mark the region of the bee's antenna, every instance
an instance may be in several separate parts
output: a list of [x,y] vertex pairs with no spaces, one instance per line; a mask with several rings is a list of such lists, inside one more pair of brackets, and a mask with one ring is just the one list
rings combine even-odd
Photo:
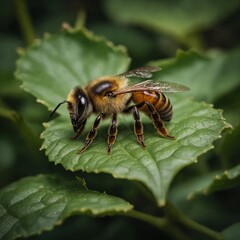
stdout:
[[66,100],[63,101],[58,104],[57,105],[54,109],[54,111],[53,109],[49,116],[51,118],[56,111],[62,104],[67,103],[69,102]]

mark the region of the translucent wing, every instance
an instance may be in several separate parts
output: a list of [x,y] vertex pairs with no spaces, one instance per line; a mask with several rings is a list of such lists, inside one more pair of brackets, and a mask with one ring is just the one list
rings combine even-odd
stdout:
[[142,67],[134,69],[124,73],[117,75],[119,76],[128,77],[126,78],[131,77],[148,78],[150,78],[152,77],[152,72],[156,72],[161,70],[162,69],[156,66],[144,66],[146,67]]
[[112,96],[114,96],[127,93],[134,92],[150,91],[167,92],[171,93],[174,92],[182,92],[190,90],[188,87],[175,83],[171,82],[167,82],[150,80],[147,80],[140,83],[138,83],[134,85],[127,86],[116,91],[112,93]]

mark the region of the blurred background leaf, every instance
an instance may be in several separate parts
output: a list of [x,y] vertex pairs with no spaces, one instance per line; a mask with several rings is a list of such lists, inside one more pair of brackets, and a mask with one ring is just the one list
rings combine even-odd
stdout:
[[[240,5],[239,1],[204,1],[200,2],[192,1],[147,1],[139,1],[134,5],[133,1],[128,1],[124,7],[125,1],[86,1],[42,0],[41,2],[33,1],[26,1],[34,30],[35,36],[40,39],[45,32],[57,33],[61,28],[62,22],[68,22],[74,27],[78,15],[88,28],[100,35],[105,36],[116,43],[126,45],[132,59],[131,67],[141,66],[153,60],[157,61],[168,58],[166,62],[172,62],[176,71],[172,76],[171,80],[178,83],[177,71],[182,71],[189,63],[189,67],[195,69],[189,60],[182,70],[174,59],[178,49],[189,51],[189,46],[202,51],[195,56],[204,67],[201,73],[208,77],[204,70],[211,70],[207,63],[216,70],[223,64],[223,70],[219,69],[221,85],[213,85],[212,79],[218,80],[210,75],[209,82],[202,79],[207,86],[212,86],[211,89],[202,88],[197,92],[195,86],[193,92],[203,100],[213,103],[215,107],[224,109],[223,115],[235,128],[231,135],[227,135],[215,143],[215,149],[202,157],[198,163],[186,168],[178,174],[171,185],[171,201],[190,217],[217,230],[221,230],[228,239],[239,239],[239,230],[240,214],[238,204],[240,198],[239,186],[226,190],[218,191],[205,196],[197,196],[190,200],[186,200],[186,195],[182,194],[187,187],[187,183],[192,183],[193,192],[201,182],[238,165],[240,160],[239,156],[239,108],[240,104],[239,87],[234,81],[239,78],[239,57]],[[26,47],[14,6],[12,1],[1,0],[1,8],[5,10],[0,12],[0,26],[1,30],[0,39],[0,95],[2,106],[9,111],[17,113],[31,129],[34,134],[38,136],[43,129],[42,122],[47,121],[49,113],[42,105],[36,103],[34,97],[18,88],[21,82],[14,80],[13,73],[17,56],[16,49]],[[0,158],[0,187],[22,177],[42,172],[63,174],[63,169],[59,166],[53,166],[39,149],[40,145],[31,148],[35,155],[40,155],[35,162],[29,151],[29,147],[17,125],[8,118],[0,116],[0,147],[2,154]],[[95,218],[84,217],[68,219],[62,226],[31,239],[66,239],[70,234],[72,238],[95,239],[93,232],[98,232],[99,239],[143,239],[146,235],[150,239],[169,238],[151,227],[138,221],[125,218]],[[143,211],[158,215],[162,214],[161,210],[155,208],[136,186],[136,183],[122,180],[116,180],[105,174],[83,174],[92,187],[119,196],[123,196]],[[161,6],[161,9],[154,9],[153,13],[147,12],[151,5]],[[140,12],[142,16],[130,12],[132,6]],[[168,65],[163,65],[170,76],[171,63],[167,71]],[[129,22],[136,15],[138,22]],[[197,234],[193,234],[191,239],[197,239]],[[155,26],[149,26],[150,20]],[[155,23],[161,19],[160,25]],[[192,55],[189,59],[195,60]],[[114,13],[111,9],[117,9]],[[120,19],[120,15],[126,18]],[[188,51],[184,59],[187,59]],[[230,78],[231,84],[227,83]],[[183,81],[185,76],[181,75]]]
[[207,54],[209,55],[200,54],[194,51],[186,52],[178,52],[177,57],[170,59],[150,62],[149,64],[161,66],[163,70],[155,75],[157,79],[162,79],[163,81],[176,82],[190,87],[191,91],[187,92],[185,96],[194,96],[196,99],[214,103],[217,108],[221,108],[225,110],[224,115],[231,124],[235,127],[240,123],[240,117],[239,110],[240,112],[239,98],[236,97],[240,88],[240,49],[238,48],[228,52],[214,52]]
[[226,1],[222,0],[206,1],[208,0],[200,1],[185,0],[179,1],[180,0],[171,1],[163,0],[159,1],[155,0],[141,0],[137,2],[133,0],[128,1],[126,0],[121,1],[113,0],[105,0],[105,8],[108,15],[115,20],[122,23],[142,26],[160,32],[171,35],[173,37],[178,41],[186,43],[192,47],[198,46],[197,39],[193,35],[216,24],[219,21],[230,14],[234,13],[240,6],[239,0]]

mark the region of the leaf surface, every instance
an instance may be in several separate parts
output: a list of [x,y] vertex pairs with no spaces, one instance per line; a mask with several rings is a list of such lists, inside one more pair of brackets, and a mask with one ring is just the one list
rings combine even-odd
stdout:
[[114,0],[105,0],[105,7],[106,11],[110,17],[119,22],[144,26],[154,30],[167,33],[179,38],[184,38],[187,34],[199,31],[212,25],[229,14],[235,11],[239,6],[239,1],[235,0],[229,1],[227,2],[223,0],[220,1],[216,0],[209,1],[205,0],[196,2],[191,0],[180,1],[176,0],[172,1],[164,0],[159,1],[157,0],[142,0],[138,1],[130,0],[124,0],[120,1]]
[[238,222],[228,227],[222,231],[222,233],[224,237],[224,239],[229,240],[236,240],[240,238],[240,222]]
[[[114,146],[111,155],[107,155],[106,150],[107,145],[106,141],[107,135],[107,129],[110,121],[104,121],[99,129],[97,138],[90,147],[83,154],[77,154],[78,150],[82,147],[86,132],[82,136],[80,141],[73,141],[69,140],[72,134],[69,119],[64,117],[56,119],[45,125],[47,127],[41,136],[45,139],[42,148],[46,149],[46,153],[50,160],[57,164],[62,164],[64,168],[73,171],[81,170],[94,173],[104,172],[112,174],[115,178],[123,178],[140,181],[148,187],[154,195],[159,205],[164,205],[167,192],[170,184],[174,176],[184,167],[197,161],[198,156],[213,148],[212,141],[220,137],[221,131],[228,126],[222,118],[221,113],[205,103],[199,103],[184,97],[175,96],[172,99],[174,103],[174,112],[175,116],[172,122],[168,126],[171,135],[175,136],[177,140],[171,140],[160,137],[155,131],[151,122],[148,118],[143,117],[145,133],[145,142],[147,147],[144,151],[137,142],[133,132],[133,120],[131,116],[123,117],[119,118],[119,131],[117,140]],[[90,118],[85,129],[90,129],[95,118]]]
[[224,190],[235,187],[240,185],[240,165],[238,165],[236,166],[221,173],[222,172],[220,172],[211,178],[208,178],[204,185],[199,189],[195,189],[190,195],[191,197],[197,194],[203,193],[206,194],[217,191]]
[[190,91],[185,93],[185,96],[194,96],[195,99],[211,102],[218,100],[235,89],[240,87],[240,49],[237,48],[232,51],[226,52],[217,52],[207,55],[202,55],[194,51],[185,52],[181,51],[178,52],[176,58],[150,62],[150,65],[156,65],[161,66],[163,70],[160,72],[155,74],[155,78],[160,80],[179,83],[190,87]]
[[[174,118],[167,126],[171,135],[175,136],[177,140],[171,140],[160,137],[154,129],[150,119],[141,114],[142,120],[144,125],[146,149],[142,151],[133,132],[133,120],[131,115],[124,116],[119,113],[119,133],[111,155],[106,155],[106,142],[108,127],[110,123],[109,119],[104,120],[98,130],[98,136],[89,149],[82,154],[76,154],[82,146],[87,132],[92,126],[94,119],[93,115],[89,118],[84,132],[79,141],[70,141],[69,139],[73,134],[71,125],[66,107],[60,108],[59,112],[62,116],[46,124],[46,129],[41,136],[44,140],[42,149],[46,149],[46,153],[50,160],[56,164],[62,164],[64,168],[73,171],[79,170],[96,173],[103,172],[112,174],[114,177],[140,181],[150,189],[159,205],[164,205],[169,186],[173,178],[182,168],[197,161],[198,156],[213,148],[212,142],[221,136],[222,129],[229,127],[224,120],[220,111],[213,109],[211,105],[193,101],[184,94],[170,95],[174,110]],[[77,84],[85,86],[88,81],[102,75],[119,73],[126,70],[129,60],[122,48],[117,48],[102,39],[95,37],[84,31],[64,32],[56,36],[43,40],[37,45],[27,50],[19,60],[16,76],[23,81],[23,87],[33,94],[44,104],[52,108],[66,96],[69,90]]]
[[90,215],[104,215],[121,213],[126,212],[132,209],[132,206],[127,202],[117,197],[112,196],[94,191],[88,190],[77,180],[73,181],[56,175],[36,175],[38,176],[28,177],[11,184],[0,191],[0,239],[4,240],[30,236],[30,235],[39,234],[43,231],[47,230],[51,230],[54,226],[59,225],[68,217],[75,215],[87,214]]

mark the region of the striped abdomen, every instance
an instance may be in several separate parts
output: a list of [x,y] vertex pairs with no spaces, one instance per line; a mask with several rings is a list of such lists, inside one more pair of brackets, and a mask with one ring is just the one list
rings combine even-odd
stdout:
[[[160,92],[149,91],[146,91],[142,92],[137,92],[132,94],[132,98],[135,104],[136,103],[148,102],[152,104],[160,115],[160,116],[163,121],[170,121],[172,117],[173,112],[172,109],[172,105],[168,97],[164,95],[164,94]],[[140,109],[149,115],[149,111],[147,106],[145,105],[143,105]]]

